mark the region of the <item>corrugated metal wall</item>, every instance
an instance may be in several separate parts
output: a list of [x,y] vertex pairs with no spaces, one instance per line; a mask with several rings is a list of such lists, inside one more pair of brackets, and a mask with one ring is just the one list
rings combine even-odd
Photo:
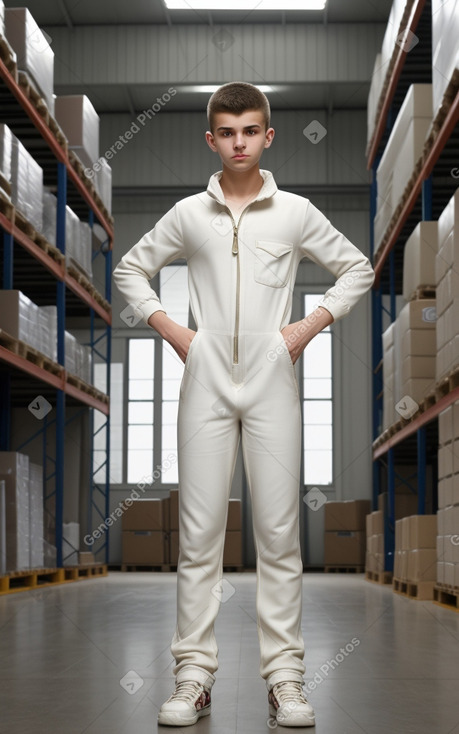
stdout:
[[226,51],[222,50],[213,39],[217,30],[208,25],[148,26],[79,26],[76,30],[59,27],[50,28],[53,48],[59,60],[56,70],[56,83],[71,84],[76,80],[91,84],[201,83],[242,79],[255,83],[298,82],[311,81],[328,82],[350,80],[367,82],[374,64],[375,50],[380,47],[384,31],[384,24],[363,23],[359,24],[336,24],[325,26],[317,24],[290,24],[284,25],[264,24],[224,25],[228,40]]
[[[206,142],[207,119],[205,112],[176,114],[160,111],[143,126],[128,115],[102,115],[100,155],[113,148],[115,155],[108,161],[112,167],[115,186],[204,186],[212,172],[222,169],[219,156],[211,151]],[[356,184],[360,185],[369,183],[364,154],[366,135],[366,116],[364,111],[340,111],[329,115],[322,110],[308,111],[273,111],[271,123],[276,132],[272,146],[263,153],[259,166],[272,170],[279,185]],[[304,128],[316,118],[329,132],[318,144],[312,144],[303,133]],[[120,137],[131,129],[135,135],[117,151],[115,145],[121,146]]]

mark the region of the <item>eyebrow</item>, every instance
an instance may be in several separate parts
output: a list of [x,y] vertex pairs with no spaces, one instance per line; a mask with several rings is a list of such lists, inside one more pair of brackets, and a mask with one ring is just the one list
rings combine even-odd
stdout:
[[[257,124],[254,124],[246,126],[245,125],[244,130],[245,130],[256,127],[261,128],[261,125]],[[231,127],[226,127],[222,126],[222,127],[217,128],[217,132],[221,130],[233,130],[233,128]]]

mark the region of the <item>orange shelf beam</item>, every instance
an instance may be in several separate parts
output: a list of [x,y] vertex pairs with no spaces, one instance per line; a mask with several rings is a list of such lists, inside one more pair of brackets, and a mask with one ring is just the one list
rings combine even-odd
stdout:
[[445,395],[433,405],[428,408],[421,414],[406,425],[382,444],[373,450],[373,461],[379,458],[396,445],[401,442],[414,433],[420,428],[436,418],[440,412],[444,410],[450,405],[459,399],[459,386]]
[[66,165],[67,171],[69,176],[81,195],[88,204],[107,233],[110,241],[110,248],[112,247],[113,237],[113,229],[99,208],[92,199],[91,195],[70,163],[67,152],[62,148],[36,109],[12,76],[2,60],[0,58],[0,75],[11,92],[16,98],[33,123],[40,134],[58,160]]
[[[404,51],[399,45],[398,48],[395,63],[379,118],[376,125],[370,145],[367,160],[367,169],[370,170],[375,159],[379,145],[385,129],[388,115],[392,101],[405,61],[408,52]],[[418,0],[413,5],[406,27],[414,33],[425,6],[425,0]]]
[[396,224],[374,267],[375,275],[374,288],[378,288],[380,276],[386,260],[390,252],[393,248],[408,217],[412,210],[421,191],[423,181],[429,177],[435,165],[451,134],[459,120],[459,93],[458,93],[450,109],[439,133],[425,161],[418,177],[411,190]]
[[4,347],[0,345],[0,359],[5,362],[38,379],[48,384],[57,389],[61,390],[83,403],[98,410],[104,414],[109,416],[109,405],[101,401],[67,382],[65,369],[62,376],[57,376]]
[[7,219],[4,215],[0,213],[0,227],[12,234],[15,240],[58,279],[65,282],[69,289],[73,292],[84,302],[96,312],[108,325],[112,325],[111,313],[106,311],[101,304],[93,298],[90,293],[69,274],[65,270],[64,265],[60,265],[34,242],[21,230]]

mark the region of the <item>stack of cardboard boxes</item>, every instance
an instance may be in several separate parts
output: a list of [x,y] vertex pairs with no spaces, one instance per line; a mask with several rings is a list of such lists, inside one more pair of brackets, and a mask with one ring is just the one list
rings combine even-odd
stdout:
[[[122,565],[149,566],[169,565],[176,566],[179,558],[179,490],[174,489],[165,498],[143,499],[134,500],[122,515]],[[229,499],[228,515],[225,538],[223,565],[230,566],[242,566],[242,533],[241,500]]]
[[367,540],[365,562],[365,569],[366,573],[380,573],[384,571],[384,513],[381,509],[367,515],[366,520],[366,538]]
[[395,537],[394,578],[394,589],[419,599],[432,599],[434,583],[436,578],[436,549],[437,515],[413,515],[396,520]]
[[438,482],[437,545],[437,570],[436,579],[438,586],[459,589],[459,401],[456,401],[439,414]]
[[449,201],[438,219],[438,251],[435,262],[437,311],[436,334],[436,377],[437,381],[449,373],[459,362],[459,334],[457,328],[459,321],[459,273],[457,269],[457,263],[459,259],[459,188]]
[[370,510],[370,500],[350,500],[341,502],[330,501],[324,504],[325,514],[324,527],[325,531],[324,546],[324,567],[355,566],[364,566],[365,560],[365,519]]
[[[384,572],[385,564],[384,525],[384,517],[387,512],[388,492],[382,492],[378,497],[378,510],[368,515],[366,519],[367,547],[365,567],[367,572],[378,574]],[[413,514],[417,511],[417,495],[410,491],[406,491],[402,484],[396,487],[396,491],[394,497],[395,502],[394,513],[396,521]],[[398,467],[401,474],[409,474],[410,467],[407,467],[408,471],[404,471],[402,467]]]

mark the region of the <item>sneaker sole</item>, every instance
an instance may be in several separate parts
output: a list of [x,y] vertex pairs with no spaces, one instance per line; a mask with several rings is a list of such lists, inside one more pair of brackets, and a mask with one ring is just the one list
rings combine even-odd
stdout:
[[277,717],[277,711],[273,705],[269,704],[269,711],[270,717],[275,719],[276,723],[281,726],[290,727],[300,727],[315,726],[315,716],[311,717],[303,714],[297,714],[295,715],[292,711],[288,718],[284,716],[281,721]]
[[188,717],[184,714],[173,712],[159,712],[158,717],[158,725],[181,726],[186,726],[195,724],[201,717],[211,714],[211,707],[209,706],[196,712],[196,715],[192,717]]

